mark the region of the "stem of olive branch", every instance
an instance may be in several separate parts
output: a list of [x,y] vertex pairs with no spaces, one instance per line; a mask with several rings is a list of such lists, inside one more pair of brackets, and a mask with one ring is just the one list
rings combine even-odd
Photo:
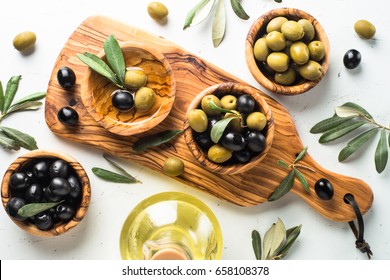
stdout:
[[374,119],[366,117],[367,116],[363,116],[364,119],[368,121],[368,123],[369,123],[378,127],[379,128],[385,129],[386,130],[390,132],[390,127],[387,127],[376,122]]
[[314,173],[316,172],[315,170],[309,167],[304,165],[298,164],[294,163],[296,164],[290,164],[289,167],[292,168],[302,168],[310,171]]

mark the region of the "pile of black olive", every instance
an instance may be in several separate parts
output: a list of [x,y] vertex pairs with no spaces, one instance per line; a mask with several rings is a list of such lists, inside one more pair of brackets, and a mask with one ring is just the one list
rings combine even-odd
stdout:
[[[9,185],[11,193],[11,197],[6,206],[6,210],[9,215],[16,220],[29,222],[35,224],[38,229],[43,230],[48,230],[58,223],[66,222],[72,219],[80,205],[82,197],[82,188],[81,183],[75,171],[68,163],[61,159],[49,158],[40,158],[33,160],[11,175]],[[42,212],[28,218],[19,216],[17,211],[25,205],[32,203],[43,203],[46,202],[62,202],[48,210]]]
[[[217,164],[230,165],[238,163],[246,164],[254,157],[260,154],[264,149],[266,145],[266,133],[267,121],[265,116],[252,96],[245,94],[240,95],[232,94],[222,96],[210,95],[205,96],[200,107],[191,111],[188,116],[188,120],[193,132],[193,136],[197,144],[207,155],[208,159]],[[225,113],[213,110],[207,105],[210,100],[223,109],[232,110],[241,116],[242,120],[236,119],[232,120],[224,131],[218,143],[213,142],[210,135],[212,129],[218,121],[231,116],[231,113]]]

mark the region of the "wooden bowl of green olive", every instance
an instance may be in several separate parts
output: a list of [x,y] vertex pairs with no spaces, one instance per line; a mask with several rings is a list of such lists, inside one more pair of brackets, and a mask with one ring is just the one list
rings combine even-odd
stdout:
[[328,39],[324,30],[320,24],[313,16],[299,9],[287,8],[281,8],[269,11],[256,20],[249,30],[246,40],[245,52],[247,65],[254,78],[265,88],[274,93],[286,95],[297,95],[305,92],[317,85],[327,72],[329,65],[330,55],[330,48]]
[[44,150],[34,150],[23,155],[16,159],[9,167],[4,175],[1,187],[1,197],[4,208],[9,216],[16,225],[32,235],[44,237],[58,236],[77,226],[85,216],[89,206],[90,202],[91,191],[89,179],[85,171],[77,160],[70,156],[63,153]]
[[[147,44],[136,42],[124,42],[119,45],[123,55],[123,63],[125,68],[123,71],[122,85],[113,81],[108,79],[99,73],[88,67],[84,75],[81,86],[81,93],[82,101],[88,112],[99,124],[112,133],[124,136],[128,136],[138,134],[147,131],[162,122],[169,114],[172,108],[175,98],[176,84],[174,75],[170,66],[164,55]],[[96,56],[106,62],[107,60],[104,49]],[[91,57],[92,53],[87,55]]]
[[232,175],[247,171],[262,161],[271,147],[274,134],[274,122],[270,108],[260,94],[258,90],[246,84],[227,82],[228,83],[217,84],[207,88],[197,95],[190,104],[187,110],[184,131],[185,142],[194,157],[201,166],[215,173]]

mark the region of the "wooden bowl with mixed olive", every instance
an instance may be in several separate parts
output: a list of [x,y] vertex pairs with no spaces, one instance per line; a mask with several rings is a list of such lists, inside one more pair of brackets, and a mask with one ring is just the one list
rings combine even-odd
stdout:
[[205,89],[195,97],[188,107],[184,127],[184,137],[188,147],[194,157],[200,165],[215,173],[232,175],[247,171],[262,161],[271,147],[274,134],[274,122],[270,108],[257,89],[245,84],[228,82],[214,85]]
[[245,52],[247,65],[254,78],[265,88],[274,93],[286,95],[297,95],[305,92],[317,85],[327,72],[329,66],[330,54],[330,48],[328,39],[324,30],[320,24],[313,16],[299,9],[287,8],[281,8],[269,11],[256,20],[249,30],[246,40]]
[[[165,119],[171,111],[175,98],[176,84],[173,72],[168,62],[165,58],[163,54],[146,44],[137,42],[125,42],[120,44],[126,69],[124,80],[125,87],[120,88],[119,86],[100,74],[88,67],[84,75],[81,86],[81,93],[82,101],[88,112],[99,124],[112,133],[125,136],[133,135],[147,131],[157,125]],[[97,56],[104,61],[108,60],[103,49]]]
[[77,226],[85,216],[90,203],[91,190],[88,176],[80,163],[70,156],[62,153],[52,151],[40,150],[34,150],[21,156],[14,161],[7,170],[3,178],[1,189],[1,197],[4,208],[9,216],[15,224],[32,235],[45,237],[58,236]]

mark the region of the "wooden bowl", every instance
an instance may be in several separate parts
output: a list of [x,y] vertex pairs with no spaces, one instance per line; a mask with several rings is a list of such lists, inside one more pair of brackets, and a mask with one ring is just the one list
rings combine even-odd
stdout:
[[[266,89],[274,93],[286,95],[297,95],[305,92],[317,85],[327,72],[329,66],[330,56],[330,45],[326,33],[318,21],[311,15],[299,9],[287,8],[280,8],[269,11],[256,20],[251,27],[246,38],[245,49],[246,61],[250,71],[255,79]],[[310,81],[302,78],[296,81],[295,85],[287,86],[281,85],[276,83],[273,76],[268,72],[267,72],[264,64],[256,60],[253,53],[253,47],[258,38],[261,38],[266,32],[266,27],[269,21],[278,16],[283,16],[290,20],[308,19],[314,27],[316,34],[314,40],[319,40],[324,44],[325,52],[325,56],[320,63],[322,67],[322,75],[318,79]]]
[[266,139],[266,145],[263,151],[251,159],[248,163],[220,164],[215,163],[208,159],[207,153],[200,148],[194,138],[193,131],[189,125],[189,124],[187,116],[184,124],[184,133],[185,141],[190,151],[201,166],[213,172],[221,174],[227,174],[231,175],[241,173],[247,171],[257,165],[264,159],[272,145],[274,134],[274,122],[270,108],[263,98],[261,96],[259,90],[247,85],[239,83],[228,82],[226,83],[218,84],[208,87],[196,96],[190,104],[187,110],[186,117],[192,109],[200,108],[201,101],[204,96],[213,94],[221,98],[223,95],[232,94],[239,96],[245,94],[251,95],[255,100],[257,104],[258,110],[262,112],[266,117],[267,121],[267,125],[264,130]]
[[[84,105],[89,113],[99,124],[112,133],[125,136],[133,135],[147,131],[160,123],[167,117],[171,110],[174,102],[176,86],[174,75],[170,66],[164,55],[146,44],[134,42],[125,42],[120,44],[124,57],[126,67],[138,67],[143,69],[147,75],[148,79],[146,86],[153,89],[156,94],[156,100],[152,108],[147,113],[140,113],[134,108],[129,111],[122,112],[114,108],[111,101],[111,93],[119,88],[108,80],[88,67],[83,78],[81,86],[81,97]],[[105,59],[104,50],[97,55],[101,58]]]
[[82,196],[80,205],[72,219],[66,222],[59,222],[54,225],[54,227],[46,231],[38,229],[33,223],[28,222],[28,220],[24,221],[19,221],[9,216],[15,224],[32,235],[44,237],[48,237],[60,235],[77,226],[84,217],[85,216],[90,203],[91,189],[89,179],[85,171],[79,163],[73,158],[65,154],[53,151],[39,150],[35,150],[24,154],[26,155],[21,156],[14,161],[7,170],[3,178],[1,189],[1,197],[4,208],[5,209],[7,203],[13,196],[10,189],[10,179],[12,174],[21,170],[32,161],[40,158],[57,159],[61,159],[68,163],[73,169],[79,179],[82,190]]

